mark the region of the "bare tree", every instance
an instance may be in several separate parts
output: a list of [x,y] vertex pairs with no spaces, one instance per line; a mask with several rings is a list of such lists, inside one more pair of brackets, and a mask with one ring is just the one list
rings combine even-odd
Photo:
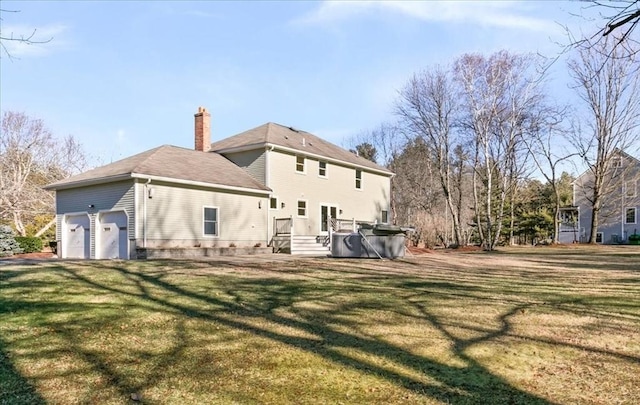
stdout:
[[454,151],[461,155],[464,149],[462,140],[454,135],[454,124],[458,111],[454,85],[449,77],[449,73],[441,68],[437,67],[430,71],[424,71],[413,76],[400,93],[400,98],[396,106],[396,111],[410,139],[422,139],[427,157],[433,164],[440,188],[442,192],[448,212],[452,219],[454,242],[457,247],[464,243],[461,215],[462,208],[461,187],[462,176],[455,169],[462,170],[460,166],[455,164]]
[[[53,217],[55,204],[53,193],[42,190],[42,186],[64,178],[85,168],[86,163],[81,146],[71,135],[61,140],[55,139],[42,120],[33,119],[22,113],[7,111],[2,116],[0,139],[0,220],[11,222],[20,235],[26,236],[26,224],[40,214],[47,214]],[[46,226],[36,232],[35,236],[39,236],[54,223],[52,219]]]
[[615,172],[619,170],[615,163],[620,151],[627,151],[633,146],[637,147],[640,136],[638,129],[640,122],[640,81],[638,75],[638,60],[635,52],[624,58],[618,56],[624,51],[618,45],[619,39],[609,36],[605,40],[596,43],[586,42],[578,49],[576,57],[569,61],[569,70],[574,80],[576,92],[582,100],[587,111],[586,122],[587,130],[578,132],[573,138],[573,143],[587,168],[591,179],[586,185],[589,194],[585,196],[591,206],[591,224],[589,243],[595,243],[599,220],[599,215],[603,205],[603,198],[617,186]]
[[578,153],[568,151],[565,144],[568,140],[568,131],[563,126],[566,119],[566,108],[552,107],[545,107],[531,113],[537,114],[536,125],[532,126],[529,136],[522,138],[538,170],[546,180],[552,192],[553,202],[554,221],[553,244],[559,243],[559,239],[561,219],[561,210],[563,198],[560,181],[559,172],[562,165],[575,157]]
[[[17,34],[13,32],[7,33],[2,31],[2,23],[4,22],[4,18],[3,14],[10,13],[18,13],[19,10],[0,9],[0,47],[5,54],[12,60],[12,56],[5,44],[8,42],[17,42],[29,45],[49,43],[53,38],[44,39],[44,40],[36,38],[37,30],[35,28],[30,32],[26,34]],[[2,52],[0,52],[1,57]]]
[[603,15],[607,24],[597,33],[603,36],[607,36],[615,32],[620,39],[618,43],[629,39],[640,21],[640,0],[628,0],[606,1],[594,0],[591,4],[604,10]]
[[471,138],[469,143],[472,147],[473,165],[473,192],[478,234],[485,250],[492,250],[500,240],[505,214],[505,205],[508,195],[515,195],[512,191],[526,166],[525,160],[527,154],[522,145],[522,137],[526,136],[532,117],[527,111],[535,108],[542,100],[540,89],[540,80],[533,57],[526,55],[515,55],[505,51],[501,51],[488,57],[472,54],[465,55],[456,61],[453,69],[461,89],[461,100],[463,104],[461,122]]

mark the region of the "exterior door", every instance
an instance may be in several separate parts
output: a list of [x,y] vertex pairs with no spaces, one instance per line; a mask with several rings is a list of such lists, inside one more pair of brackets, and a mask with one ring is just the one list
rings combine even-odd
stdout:
[[337,218],[337,214],[338,210],[337,206],[333,205],[325,205],[321,204],[320,209],[320,234],[328,234],[328,222],[329,214],[333,219]]
[[86,259],[90,258],[90,221],[88,215],[84,214],[79,215],[66,216],[62,245],[62,258],[77,258]]
[[127,217],[125,213],[121,211],[102,213],[100,216],[100,224],[96,226],[98,234],[98,258],[105,259],[129,259],[128,250],[127,221]]

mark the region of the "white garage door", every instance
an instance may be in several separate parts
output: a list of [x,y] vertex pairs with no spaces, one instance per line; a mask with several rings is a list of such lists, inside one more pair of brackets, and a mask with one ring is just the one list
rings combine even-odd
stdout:
[[97,257],[103,259],[112,259],[116,258],[125,259],[129,259],[128,250],[127,217],[123,211],[112,212],[102,213],[99,218],[99,223],[96,228],[98,232],[97,245]]
[[62,254],[64,258],[90,258],[90,222],[89,217],[85,214],[81,215],[66,216],[65,220],[65,225],[63,235],[63,247]]

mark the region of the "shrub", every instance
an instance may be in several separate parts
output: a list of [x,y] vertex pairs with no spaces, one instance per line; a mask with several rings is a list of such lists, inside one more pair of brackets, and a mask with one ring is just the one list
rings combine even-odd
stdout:
[[18,244],[15,239],[13,230],[8,226],[4,225],[0,225],[0,257],[5,256],[11,256],[22,252],[22,250]]
[[16,242],[17,242],[24,253],[28,253],[41,252],[43,247],[42,240],[36,237],[15,237]]

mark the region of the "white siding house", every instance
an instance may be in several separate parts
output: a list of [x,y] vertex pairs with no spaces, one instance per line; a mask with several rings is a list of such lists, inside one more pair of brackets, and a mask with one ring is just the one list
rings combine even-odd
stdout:
[[[388,222],[390,207],[390,179],[393,174],[387,169],[306,132],[273,123],[267,124],[211,144],[209,140],[210,115],[201,107],[195,117],[195,150],[165,145],[55,183],[45,187],[56,191],[57,235],[60,257],[79,258],[135,258],[141,250],[180,248],[274,247],[296,253],[295,238],[304,238],[316,245],[311,251],[329,253],[322,237],[341,220],[345,222]],[[279,242],[277,229],[286,231],[285,243]],[[277,225],[278,221],[286,221],[286,229]]]

